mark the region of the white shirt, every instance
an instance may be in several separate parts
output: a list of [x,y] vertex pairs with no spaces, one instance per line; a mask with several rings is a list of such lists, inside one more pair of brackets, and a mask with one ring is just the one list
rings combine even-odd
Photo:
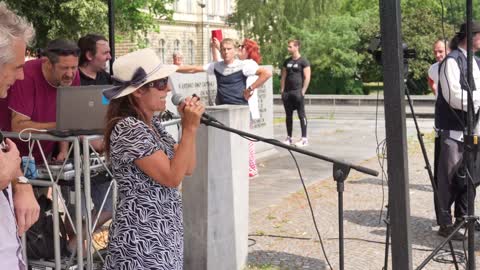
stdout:
[[225,64],[224,61],[212,62],[204,65],[203,68],[208,74],[214,74],[214,70],[225,76],[232,74],[240,70],[242,70],[243,75],[247,77],[255,75],[259,67],[257,63],[251,59],[243,60],[236,59],[230,64]]
[[[242,60],[236,59],[232,63],[227,65],[221,60],[217,62],[208,63],[203,66],[203,69],[209,74],[214,74],[214,70],[226,76],[236,72],[242,70],[243,75],[247,77],[246,86],[248,87],[254,83],[259,77],[255,75],[259,67],[257,63],[251,59]],[[252,119],[256,119],[260,118],[259,111],[258,98],[258,94],[255,88],[253,94],[248,101],[251,115]]]
[[[435,62],[437,63],[432,64],[429,69],[428,72],[428,77],[434,82],[433,84],[433,88],[436,89],[437,89],[438,81],[438,76],[439,62]],[[437,93],[435,90],[435,94],[437,97]]]
[[[454,109],[467,111],[468,93],[466,89],[462,89],[460,82],[460,69],[455,59],[451,58],[447,58],[441,68],[439,78],[442,94],[447,103]],[[472,65],[472,72],[474,81],[476,88],[473,92],[473,100],[474,112],[477,113],[480,106],[480,71],[475,59]],[[458,136],[455,136],[457,140],[463,141],[463,135],[460,130]],[[475,134],[480,134],[477,121],[475,129]],[[465,50],[461,48],[458,49],[466,56],[467,54]]]
[[11,185],[9,185],[7,189],[8,195],[8,199],[1,190],[0,193],[0,269],[16,270],[19,269],[26,269],[23,260],[21,250],[20,240],[18,236],[16,221],[14,214],[13,203],[11,189]]
[[[256,90],[255,88],[252,95],[249,100],[248,98],[249,107],[252,119],[258,119],[260,118],[259,107],[257,88]],[[258,78],[258,76],[254,75],[255,76],[251,76],[247,77],[247,81],[246,83],[247,87],[251,86]]]

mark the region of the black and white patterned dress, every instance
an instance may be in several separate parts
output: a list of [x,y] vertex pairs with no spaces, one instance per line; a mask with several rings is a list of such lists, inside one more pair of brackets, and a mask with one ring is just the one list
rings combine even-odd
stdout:
[[156,131],[152,130],[143,122],[133,117],[129,117],[119,121],[114,128],[111,135],[111,152],[110,156],[114,177],[118,183],[118,202],[117,211],[110,229],[109,238],[108,252],[103,269],[147,269],[166,270],[183,269],[183,227],[181,194],[177,188],[170,188],[160,185],[143,172],[134,164],[134,160],[148,156],[159,150],[165,152],[169,159],[173,159],[175,140],[161,125],[157,117],[153,117],[152,124]]

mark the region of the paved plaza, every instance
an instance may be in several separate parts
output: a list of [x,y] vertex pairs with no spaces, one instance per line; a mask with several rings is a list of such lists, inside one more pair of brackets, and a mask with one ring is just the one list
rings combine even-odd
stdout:
[[[316,234],[305,196],[293,160],[285,150],[279,148],[275,155],[259,161],[260,176],[250,181],[249,269],[329,269]],[[385,237],[386,226],[383,222],[388,191],[386,182],[380,176],[372,177],[352,170],[345,184],[344,201],[345,231],[345,269],[382,269],[384,263]],[[310,145],[305,149],[325,155],[381,171],[376,152],[378,139],[380,143],[385,137],[384,122],[383,115],[376,125],[375,119],[313,119],[309,119],[309,133]],[[435,234],[437,229],[433,207],[433,193],[418,142],[412,119],[407,119],[407,127],[409,154],[410,204],[411,218],[413,265],[415,269],[443,239]],[[331,176],[332,166],[326,162],[295,154],[308,189],[319,229],[328,258],[334,269],[339,269],[338,260],[338,243],[337,198],[336,185]],[[429,152],[429,159],[433,162],[433,119],[419,119],[420,128],[425,135],[426,146]],[[453,264],[440,262],[452,259],[443,251],[423,269],[455,269]],[[275,137],[280,140],[284,139],[285,133],[284,123],[275,124]],[[477,266],[480,270],[480,233],[476,235]],[[462,242],[453,242],[457,252],[463,253]],[[299,132],[299,123],[294,121],[294,135]],[[478,200],[476,210],[480,211]]]

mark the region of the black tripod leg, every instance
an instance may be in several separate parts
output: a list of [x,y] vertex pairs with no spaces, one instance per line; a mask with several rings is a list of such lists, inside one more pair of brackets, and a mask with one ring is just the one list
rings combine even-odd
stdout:
[[[459,231],[461,227],[463,227],[466,222],[465,219],[459,226],[454,229],[451,233],[440,245],[435,248],[432,252],[416,269],[416,270],[420,270],[424,268],[428,263],[445,245],[445,244],[450,243],[451,245],[451,238]],[[457,270],[458,268],[458,266],[455,262],[455,266]],[[456,259],[453,261],[456,262]]]
[[[426,165],[425,168],[427,170],[434,194],[434,198],[435,202],[438,202],[437,195],[437,186],[434,180],[434,175],[432,171],[423,139],[423,133],[421,133],[417,120],[414,110],[412,101],[409,92],[409,88],[408,84],[411,83],[408,79],[407,84],[405,88],[405,94],[406,94],[413,120],[417,131],[417,135],[424,159]],[[450,249],[455,267],[456,270],[458,270],[458,263],[457,263],[452,242],[450,240],[448,241]],[[385,270],[387,265],[387,254],[386,252]],[[389,224],[387,224],[387,233],[389,229]],[[388,234],[387,237],[388,240]],[[388,251],[388,246],[387,249]]]
[[424,159],[424,160],[426,164],[425,169],[427,170],[431,183],[433,189],[435,194],[437,193],[437,189],[436,185],[434,181],[434,176],[431,168],[426,149],[424,144],[423,137],[423,133],[421,133],[417,120],[409,92],[408,87],[409,82],[407,79],[407,87],[405,87],[405,94],[406,94],[413,120],[414,120],[415,127],[416,129],[417,135]]
[[381,269],[384,270],[388,270],[388,258],[389,254],[390,236],[390,228],[389,211],[389,207],[388,205],[386,206],[387,210],[387,215],[384,221],[386,225],[386,233],[385,248],[384,263],[384,267]]
[[451,240],[450,242],[449,240],[449,245],[452,257],[453,262],[455,266],[455,269],[458,270],[459,270],[458,264],[456,258],[453,245]]

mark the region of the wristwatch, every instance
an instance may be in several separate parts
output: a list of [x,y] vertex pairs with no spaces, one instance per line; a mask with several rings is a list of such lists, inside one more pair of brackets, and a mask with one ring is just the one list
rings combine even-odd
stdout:
[[18,178],[17,176],[17,180],[16,178],[18,184],[30,184],[29,179],[27,177],[23,176],[19,176]]

